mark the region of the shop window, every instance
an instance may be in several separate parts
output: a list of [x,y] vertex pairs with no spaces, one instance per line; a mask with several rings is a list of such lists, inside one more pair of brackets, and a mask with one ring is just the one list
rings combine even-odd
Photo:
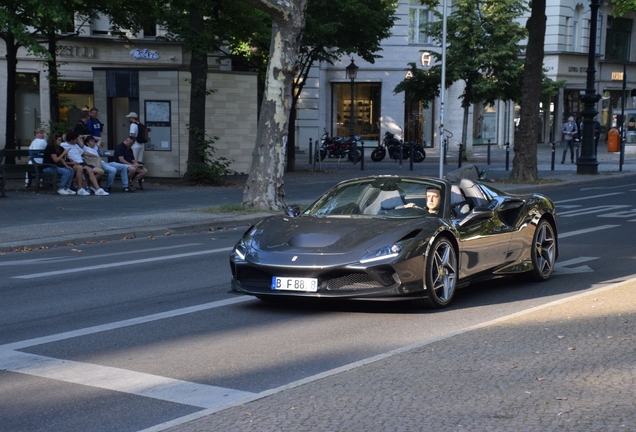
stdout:
[[87,110],[94,106],[93,89],[93,82],[68,81],[60,81],[59,100],[59,108],[60,122],[66,123],[72,128],[80,119],[82,110]]
[[334,99],[333,101],[334,105],[332,111],[334,115],[332,122],[335,128],[335,135],[346,137],[350,136],[350,130],[351,122],[353,122],[353,127],[354,135],[360,135],[364,141],[379,141],[380,118],[381,114],[380,109],[380,103],[381,85],[378,83],[356,83],[354,88],[353,107],[353,120],[351,117],[351,87],[349,83],[334,83],[333,88]]
[[409,18],[408,41],[410,43],[414,43],[427,44],[431,43],[430,37],[422,31],[424,25],[432,20],[432,12],[425,6],[421,4],[420,0],[410,0],[409,5]]
[[425,106],[422,102],[416,101],[410,101],[406,93],[405,110],[405,115],[404,140],[407,142],[415,142],[426,147],[433,147],[433,109]]
[[497,141],[497,112],[495,106],[488,104],[483,105],[475,104],[473,114],[473,145],[488,144],[489,140],[491,144],[495,144]]
[[39,93],[39,74],[18,74],[16,81],[15,99],[16,101],[16,132],[15,130],[16,144],[23,146],[28,146],[33,139],[35,129],[41,126],[40,98]]
[[632,20],[624,18],[617,18],[610,16],[608,18],[606,43],[605,52],[605,58],[608,60],[629,61],[630,44],[632,24]]

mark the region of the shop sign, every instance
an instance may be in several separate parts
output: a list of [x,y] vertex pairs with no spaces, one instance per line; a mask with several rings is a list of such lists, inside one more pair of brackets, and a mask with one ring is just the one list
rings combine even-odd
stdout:
[[615,81],[623,81],[623,72],[612,72],[611,77],[612,80]]
[[158,51],[151,51],[148,49],[132,49],[134,50],[130,51],[130,55],[134,57],[136,59],[158,59],[159,57]]

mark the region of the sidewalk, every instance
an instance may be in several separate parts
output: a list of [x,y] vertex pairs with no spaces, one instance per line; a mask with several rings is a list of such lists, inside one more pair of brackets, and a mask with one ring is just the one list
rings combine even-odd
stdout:
[[633,328],[636,317],[636,279],[560,300],[453,334],[412,346],[276,389],[216,410],[207,410],[143,432],[246,431],[345,431],[472,432],[511,431],[519,432],[554,431],[582,432],[636,431],[636,369],[633,364],[636,347]]
[[[167,233],[192,232],[248,225],[252,221],[265,217],[268,213],[242,215],[211,213],[210,207],[226,204],[241,204],[243,188],[247,175],[230,177],[226,186],[220,187],[185,186],[179,180],[149,179],[145,184],[145,190],[127,194],[116,190],[108,197],[60,196],[48,190],[38,194],[24,189],[22,179],[9,182],[6,199],[0,199],[0,252],[44,246],[49,247],[93,241],[163,235]],[[326,159],[319,168],[308,163],[308,155],[298,154],[295,171],[284,176],[286,199],[289,204],[309,203],[334,184],[345,179],[369,175],[394,174],[439,176],[439,158],[429,150],[424,163],[416,164],[411,172],[408,160],[400,166],[398,162],[387,159],[378,163],[370,161],[368,148],[365,154],[364,169],[345,160]],[[475,147],[469,162],[489,171],[488,176],[496,182],[495,186],[506,191],[543,190],[569,182],[595,182],[601,175],[605,178],[636,175],[636,157],[627,154],[622,173],[619,170],[619,153],[607,153],[606,147],[599,146],[599,175],[576,175],[576,165],[560,163],[561,150],[557,148],[555,169],[551,170],[552,148],[543,144],[538,148],[539,178],[547,182],[537,185],[510,184],[505,182],[511,173],[506,170],[506,150],[491,146],[491,164],[487,165],[487,146]],[[446,174],[457,168],[457,151],[449,153],[443,169]],[[513,151],[511,147],[507,166],[512,170]]]

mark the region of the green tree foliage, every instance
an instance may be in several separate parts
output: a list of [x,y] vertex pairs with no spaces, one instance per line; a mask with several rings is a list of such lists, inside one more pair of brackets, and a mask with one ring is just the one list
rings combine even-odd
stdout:
[[[463,81],[464,89],[461,95],[461,105],[464,110],[462,133],[462,142],[467,142],[468,110],[472,104],[485,102],[492,103],[496,100],[519,99],[523,66],[521,41],[526,37],[526,30],[516,21],[525,11],[525,3],[520,0],[458,0],[453,2],[450,13],[447,18],[446,87],[458,81]],[[406,90],[413,91],[415,96],[425,98],[420,100],[424,102],[431,101],[439,93],[426,88],[433,84],[436,78],[441,77],[441,52],[432,52],[438,63],[427,72],[419,70],[411,63],[412,77],[399,84],[394,91],[398,93]],[[441,46],[443,37],[442,28],[442,14],[438,11],[434,11],[438,20],[424,25],[422,30]]]
[[[230,44],[234,41],[250,41],[256,29],[262,28],[262,13],[240,2],[229,0],[210,0],[205,2],[193,0],[176,0],[168,2],[162,2],[156,10],[155,19],[169,31],[166,39],[183,42],[190,53],[190,107],[188,157],[186,178],[200,182],[202,177],[200,173],[215,173],[224,171],[215,165],[222,162],[210,157],[214,150],[205,134],[206,100],[212,90],[208,88],[207,80],[208,74],[208,54],[220,52],[227,56],[232,56]],[[207,148],[210,154],[201,151],[202,148]]]
[[333,64],[346,55],[355,54],[371,64],[381,56],[377,53],[381,50],[380,43],[391,35],[391,30],[397,18],[395,14],[396,5],[393,0],[341,0],[337,2],[330,0],[308,0],[306,23],[299,57],[297,78],[292,85],[292,103],[290,114],[287,153],[287,171],[293,171],[295,158],[295,125],[296,105],[307,79],[310,70],[315,63],[323,61]]

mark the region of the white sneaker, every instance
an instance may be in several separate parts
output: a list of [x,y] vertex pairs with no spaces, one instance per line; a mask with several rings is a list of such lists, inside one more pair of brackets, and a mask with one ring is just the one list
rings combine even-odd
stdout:
[[68,191],[62,188],[61,188],[57,190],[58,194],[63,195],[69,195]]
[[87,191],[84,189],[82,188],[78,190],[77,195],[84,196],[90,196],[91,194]]
[[66,193],[66,194],[71,195],[75,195],[78,193],[70,189],[65,189]]
[[101,188],[95,191],[95,195],[105,196],[109,195],[108,191],[107,193],[103,188]]

